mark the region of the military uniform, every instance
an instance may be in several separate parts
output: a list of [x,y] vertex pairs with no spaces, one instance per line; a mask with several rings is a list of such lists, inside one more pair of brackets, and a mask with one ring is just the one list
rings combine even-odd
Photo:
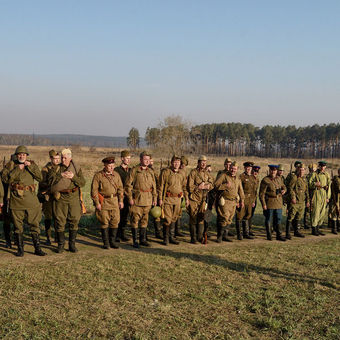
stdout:
[[[78,229],[78,225],[81,215],[80,188],[85,185],[85,179],[80,168],[76,168],[72,160],[68,167],[62,163],[56,167],[49,170],[48,177],[48,181],[53,198],[53,212],[55,219],[55,227],[57,231],[58,241],[58,252],[63,252],[64,248],[65,238],[64,234],[66,223],[69,227],[69,247],[70,251],[74,252],[78,251],[75,247],[75,241]],[[71,171],[74,175],[72,179],[68,179],[61,176],[66,171]]]
[[[120,221],[118,226],[118,230],[117,234],[119,238],[123,241],[127,241],[130,239],[126,236],[125,232],[126,230],[126,226],[128,222],[129,210],[129,203],[128,199],[126,195],[124,195],[124,197],[123,201],[124,205],[123,209],[120,210]],[[131,171],[131,167],[127,167],[125,168],[121,165],[114,169],[120,176],[123,186],[124,188],[127,179]]]
[[[201,170],[198,168],[191,170],[187,180],[187,189],[189,196],[189,204],[188,211],[190,219],[189,221],[190,225],[191,241],[192,243],[196,243],[196,234],[199,241],[203,238],[204,224],[204,219],[206,208],[206,201],[208,193],[213,187],[213,179],[209,172],[204,169]],[[210,190],[203,189],[199,189],[199,185],[203,183],[210,184]],[[197,234],[196,231],[196,225],[197,227]]]
[[243,235],[246,239],[247,238],[253,239],[249,233],[249,221],[252,217],[252,210],[257,198],[258,180],[251,174],[248,175],[245,171],[239,177],[241,181],[244,194],[245,197],[244,202],[244,207],[237,208],[236,215],[236,228],[238,236],[238,239],[243,239],[240,231],[240,223],[242,223]]
[[[39,224],[41,219],[41,208],[35,190],[36,188],[35,181],[41,182],[42,176],[39,167],[34,162],[30,160],[30,165],[25,165],[23,169],[20,169],[20,165],[19,161],[10,161],[9,163],[4,169],[2,173],[2,179],[4,183],[8,184],[10,195],[9,207],[11,210],[12,219],[14,224],[16,241],[18,248],[17,256],[24,256],[23,231],[24,221],[26,217],[29,225],[32,238],[35,249],[35,254],[40,256],[47,255],[40,249],[40,242],[39,238],[40,230]],[[23,146],[19,146],[16,150],[15,154],[24,154],[28,155],[27,148]]]
[[[327,202],[331,197],[331,182],[329,174],[325,172],[321,172],[319,169],[315,172],[314,172],[309,180],[309,186],[312,192],[311,199],[311,218],[312,234],[318,236],[323,234],[319,229],[323,222],[326,216],[327,212]],[[320,182],[320,187],[315,186],[317,182]]]
[[337,175],[333,177],[331,187],[331,197],[329,211],[329,215],[332,231],[332,233],[337,234],[340,230],[340,176],[338,175]]
[[221,242],[223,235],[228,236],[228,227],[232,222],[232,220],[235,214],[236,208],[238,204],[242,204],[245,198],[241,180],[237,176],[233,176],[228,172],[224,172],[215,180],[215,187],[218,192],[218,198],[216,210],[217,210],[218,216],[217,242]]
[[134,246],[138,248],[137,233],[138,226],[140,226],[140,243],[146,245],[146,231],[148,223],[149,212],[153,203],[157,200],[157,189],[153,170],[147,167],[145,168],[139,165],[132,169],[126,181],[124,189],[129,201],[134,201],[134,204],[130,207],[131,219],[131,228]]
[[[288,185],[288,194],[287,198],[288,206],[288,214],[286,222],[286,238],[291,240],[290,231],[290,224],[292,223],[294,231],[294,236],[301,237],[305,237],[299,231],[299,222],[303,217],[306,205],[309,201],[309,196],[308,183],[305,177],[301,177],[294,174],[292,175]],[[294,200],[297,203],[293,203]]]
[[[162,239],[161,234],[161,218],[159,217],[155,217],[151,216],[152,221],[153,221],[155,233],[155,237],[159,239]],[[155,184],[156,182],[156,188],[158,188],[159,181],[159,177],[156,173],[153,167],[151,165],[150,167],[154,172]]]
[[96,209],[96,216],[101,225],[104,248],[108,250],[108,240],[112,248],[118,248],[115,242],[117,234],[118,226],[120,219],[120,211],[118,203],[123,203],[124,190],[120,175],[116,172],[111,173],[107,173],[103,170],[96,173],[93,178],[91,186],[91,196],[96,207],[100,204],[101,206],[101,210]]
[[158,188],[158,196],[163,202],[162,208],[164,216],[163,232],[164,244],[168,244],[169,242],[174,244],[178,244],[178,242],[174,240],[175,234],[175,224],[179,217],[181,209],[181,201],[184,196],[187,201],[188,197],[186,189],[186,177],[184,172],[180,170],[175,170],[171,167],[162,170],[160,176]]
[[262,179],[260,186],[259,197],[262,207],[267,207],[267,209],[263,211],[265,218],[265,226],[268,240],[271,240],[271,232],[270,221],[273,215],[273,226],[276,233],[276,238],[279,240],[285,240],[281,235],[281,226],[282,214],[283,200],[281,190],[285,190],[286,192],[286,187],[281,178],[277,176],[273,178],[268,175]]

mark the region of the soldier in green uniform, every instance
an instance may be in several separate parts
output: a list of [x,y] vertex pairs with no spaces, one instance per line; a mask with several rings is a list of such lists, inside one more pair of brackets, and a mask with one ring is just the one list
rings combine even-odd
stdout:
[[240,179],[237,175],[238,165],[235,161],[230,165],[230,170],[221,174],[215,181],[215,187],[218,193],[217,197],[218,197],[216,210],[218,214],[218,219],[217,242],[220,243],[223,239],[223,235],[225,235],[226,241],[232,242],[228,237],[228,227],[231,223],[236,211],[237,206],[242,209],[244,208],[244,200],[245,198],[243,190],[242,183]]
[[[129,241],[130,239],[126,234],[126,228],[128,220],[129,212],[129,204],[128,199],[126,195],[124,195],[124,206],[120,211],[120,221],[118,226],[117,239],[115,240]],[[123,150],[121,153],[121,162],[120,166],[116,167],[115,168],[114,170],[119,174],[124,188],[126,181],[126,180],[131,170],[130,164],[131,160],[131,153],[127,150]]]
[[331,186],[331,197],[329,211],[329,216],[332,232],[333,234],[337,234],[340,230],[340,167],[338,170],[338,174],[334,176],[333,175]]
[[[304,229],[310,229],[309,224],[311,224],[311,203],[312,191],[308,185],[309,195],[309,205],[308,209],[307,207],[305,208],[304,217]],[[318,164],[311,163],[313,164],[309,164],[308,167],[309,172],[306,176],[306,180],[309,185],[309,181],[313,173],[316,172],[318,166],[316,165]]]
[[91,186],[91,195],[96,211],[96,216],[101,225],[101,231],[104,249],[114,248],[118,248],[116,241],[118,226],[120,219],[120,209],[123,209],[124,205],[123,201],[124,197],[124,190],[120,175],[114,171],[115,165],[115,157],[111,156],[112,157],[107,157],[102,160],[104,164],[104,169],[96,173],[93,178]]
[[230,171],[230,166],[231,168],[232,161],[231,159],[227,157],[224,162],[224,169],[218,171],[216,176],[216,180],[221,174],[226,173]]
[[273,228],[276,232],[276,239],[280,241],[284,241],[286,240],[281,234],[282,206],[283,208],[283,198],[282,198],[286,191],[286,187],[281,178],[277,176],[278,165],[269,165],[269,175],[263,178],[260,185],[260,189],[259,196],[265,218],[265,225],[267,237],[268,240],[272,240],[270,222],[273,217]]
[[213,187],[213,179],[209,172],[206,170],[207,160],[206,156],[201,155],[198,160],[198,164],[196,168],[191,170],[187,180],[187,189],[189,197],[189,202],[188,211],[190,219],[189,221],[190,227],[191,243],[196,245],[197,241],[202,242],[203,239],[204,225],[205,210],[206,212],[207,205],[206,201],[208,193]]
[[320,226],[321,226],[325,218],[327,211],[327,205],[331,197],[331,180],[329,174],[325,171],[327,163],[324,161],[319,161],[317,171],[313,173],[309,180],[309,187],[312,191],[311,202],[311,217],[312,235],[319,236],[319,235],[323,236],[325,234],[320,230]]
[[296,169],[295,174],[291,178],[288,185],[288,215],[286,221],[286,239],[291,239],[290,230],[290,224],[292,224],[294,232],[294,236],[299,237],[304,237],[304,235],[299,232],[299,222],[302,218],[304,213],[305,207],[309,208],[309,197],[308,182],[306,181],[305,174],[306,166],[301,163]]
[[[175,224],[175,237],[178,236],[180,237],[185,236],[181,231],[181,219],[183,211],[182,212],[182,207],[184,204],[183,202],[184,198],[183,196],[182,201],[182,203],[181,208],[179,212],[178,218]],[[187,158],[185,156],[181,156],[181,161],[180,170],[184,175],[187,183],[188,174],[187,171],[187,167],[189,163]]]
[[[254,162],[247,162],[243,163],[244,171],[239,177],[241,181],[244,194],[245,197],[244,202],[244,206],[236,209],[236,226],[237,236],[238,240],[242,240],[242,236],[247,239],[253,239],[254,237],[249,234],[249,220],[251,219],[253,206],[254,208],[257,197],[258,182],[252,173],[252,169]],[[243,234],[241,231],[241,223]]]
[[78,229],[78,225],[81,215],[81,204],[80,200],[81,194],[80,190],[85,184],[85,179],[81,169],[72,161],[72,153],[70,149],[64,149],[61,153],[61,164],[56,167],[51,168],[48,173],[48,181],[50,188],[51,195],[53,196],[53,212],[55,220],[55,226],[57,231],[58,247],[57,252],[61,254],[64,250],[65,240],[65,227],[67,223],[69,227],[69,251],[74,252],[78,252],[75,243]]
[[27,157],[29,154],[27,148],[24,146],[18,146],[15,151],[16,159],[6,166],[2,174],[2,180],[8,185],[10,192],[9,209],[10,207],[15,230],[15,236],[18,249],[16,256],[24,256],[23,227],[25,218],[27,218],[27,223],[29,224],[32,238],[35,250],[35,255],[42,256],[47,254],[41,250],[39,237],[40,231],[39,225],[41,218],[41,208],[35,190],[35,185],[34,180],[39,182],[43,179],[39,168],[32,160],[28,160]]
[[175,240],[175,224],[178,219],[179,213],[181,210],[181,199],[185,197],[187,206],[189,202],[186,189],[186,177],[183,171],[180,171],[181,158],[174,155],[171,160],[171,166],[162,170],[160,175],[158,187],[159,206],[162,208],[164,220],[163,225],[163,244],[167,246],[169,242],[173,244],[179,244],[179,242]]
[[284,169],[284,168],[282,164],[278,164],[278,168],[277,175],[278,177],[282,177],[281,178],[285,184]]
[[52,197],[50,200],[50,195],[48,181],[47,179],[49,170],[53,167],[56,167],[60,162],[60,155],[54,150],[50,150],[49,153],[50,161],[41,169],[43,180],[39,184],[38,193],[38,197],[42,205],[42,209],[44,216],[45,220],[44,220],[46,236],[47,237],[46,241],[46,245],[51,245],[51,240],[50,242],[51,234],[51,228],[53,216],[53,208],[52,204],[53,202]]
[[140,154],[140,164],[133,168],[127,178],[124,189],[129,201],[131,217],[131,228],[133,239],[133,246],[138,249],[139,244],[137,240],[137,234],[138,226],[140,226],[140,245],[147,246],[151,246],[146,240],[146,233],[148,222],[149,212],[153,204],[154,207],[157,203],[157,191],[154,173],[148,166],[149,165],[151,156],[148,152],[145,151]]

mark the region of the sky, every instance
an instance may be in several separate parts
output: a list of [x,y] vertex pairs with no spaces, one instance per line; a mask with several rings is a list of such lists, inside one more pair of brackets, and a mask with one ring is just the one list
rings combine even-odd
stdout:
[[340,103],[340,1],[298,0],[233,0],[191,0],[146,1],[70,0],[0,0],[0,133],[34,133],[38,134],[63,133],[115,136],[126,136],[131,127],[137,127],[142,137],[147,127],[155,127],[168,115],[179,115],[193,124],[228,122],[252,123],[257,126],[269,125],[305,125],[339,123]]

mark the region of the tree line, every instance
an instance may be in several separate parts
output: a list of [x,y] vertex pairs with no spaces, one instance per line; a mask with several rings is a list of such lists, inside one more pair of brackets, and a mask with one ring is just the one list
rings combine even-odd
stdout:
[[[194,125],[184,121],[181,116],[170,116],[165,118],[163,122],[154,127],[148,127],[145,136],[145,140],[149,148],[170,154],[175,153],[199,153],[234,156],[251,156],[281,158],[312,158],[316,159],[327,158],[340,158],[340,123],[335,123],[320,125],[316,124],[304,127],[272,125],[266,125],[262,127],[257,127],[252,124],[232,123],[217,123]],[[134,135],[139,134],[138,130],[134,127]]]

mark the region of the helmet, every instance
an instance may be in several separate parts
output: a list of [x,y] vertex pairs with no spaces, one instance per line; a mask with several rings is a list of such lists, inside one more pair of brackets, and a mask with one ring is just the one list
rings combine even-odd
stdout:
[[16,155],[20,153],[26,153],[28,156],[29,154],[26,146],[21,145],[17,147],[15,151],[15,153]]
[[159,218],[161,215],[161,208],[158,206],[154,206],[150,211],[151,216],[154,218]]

